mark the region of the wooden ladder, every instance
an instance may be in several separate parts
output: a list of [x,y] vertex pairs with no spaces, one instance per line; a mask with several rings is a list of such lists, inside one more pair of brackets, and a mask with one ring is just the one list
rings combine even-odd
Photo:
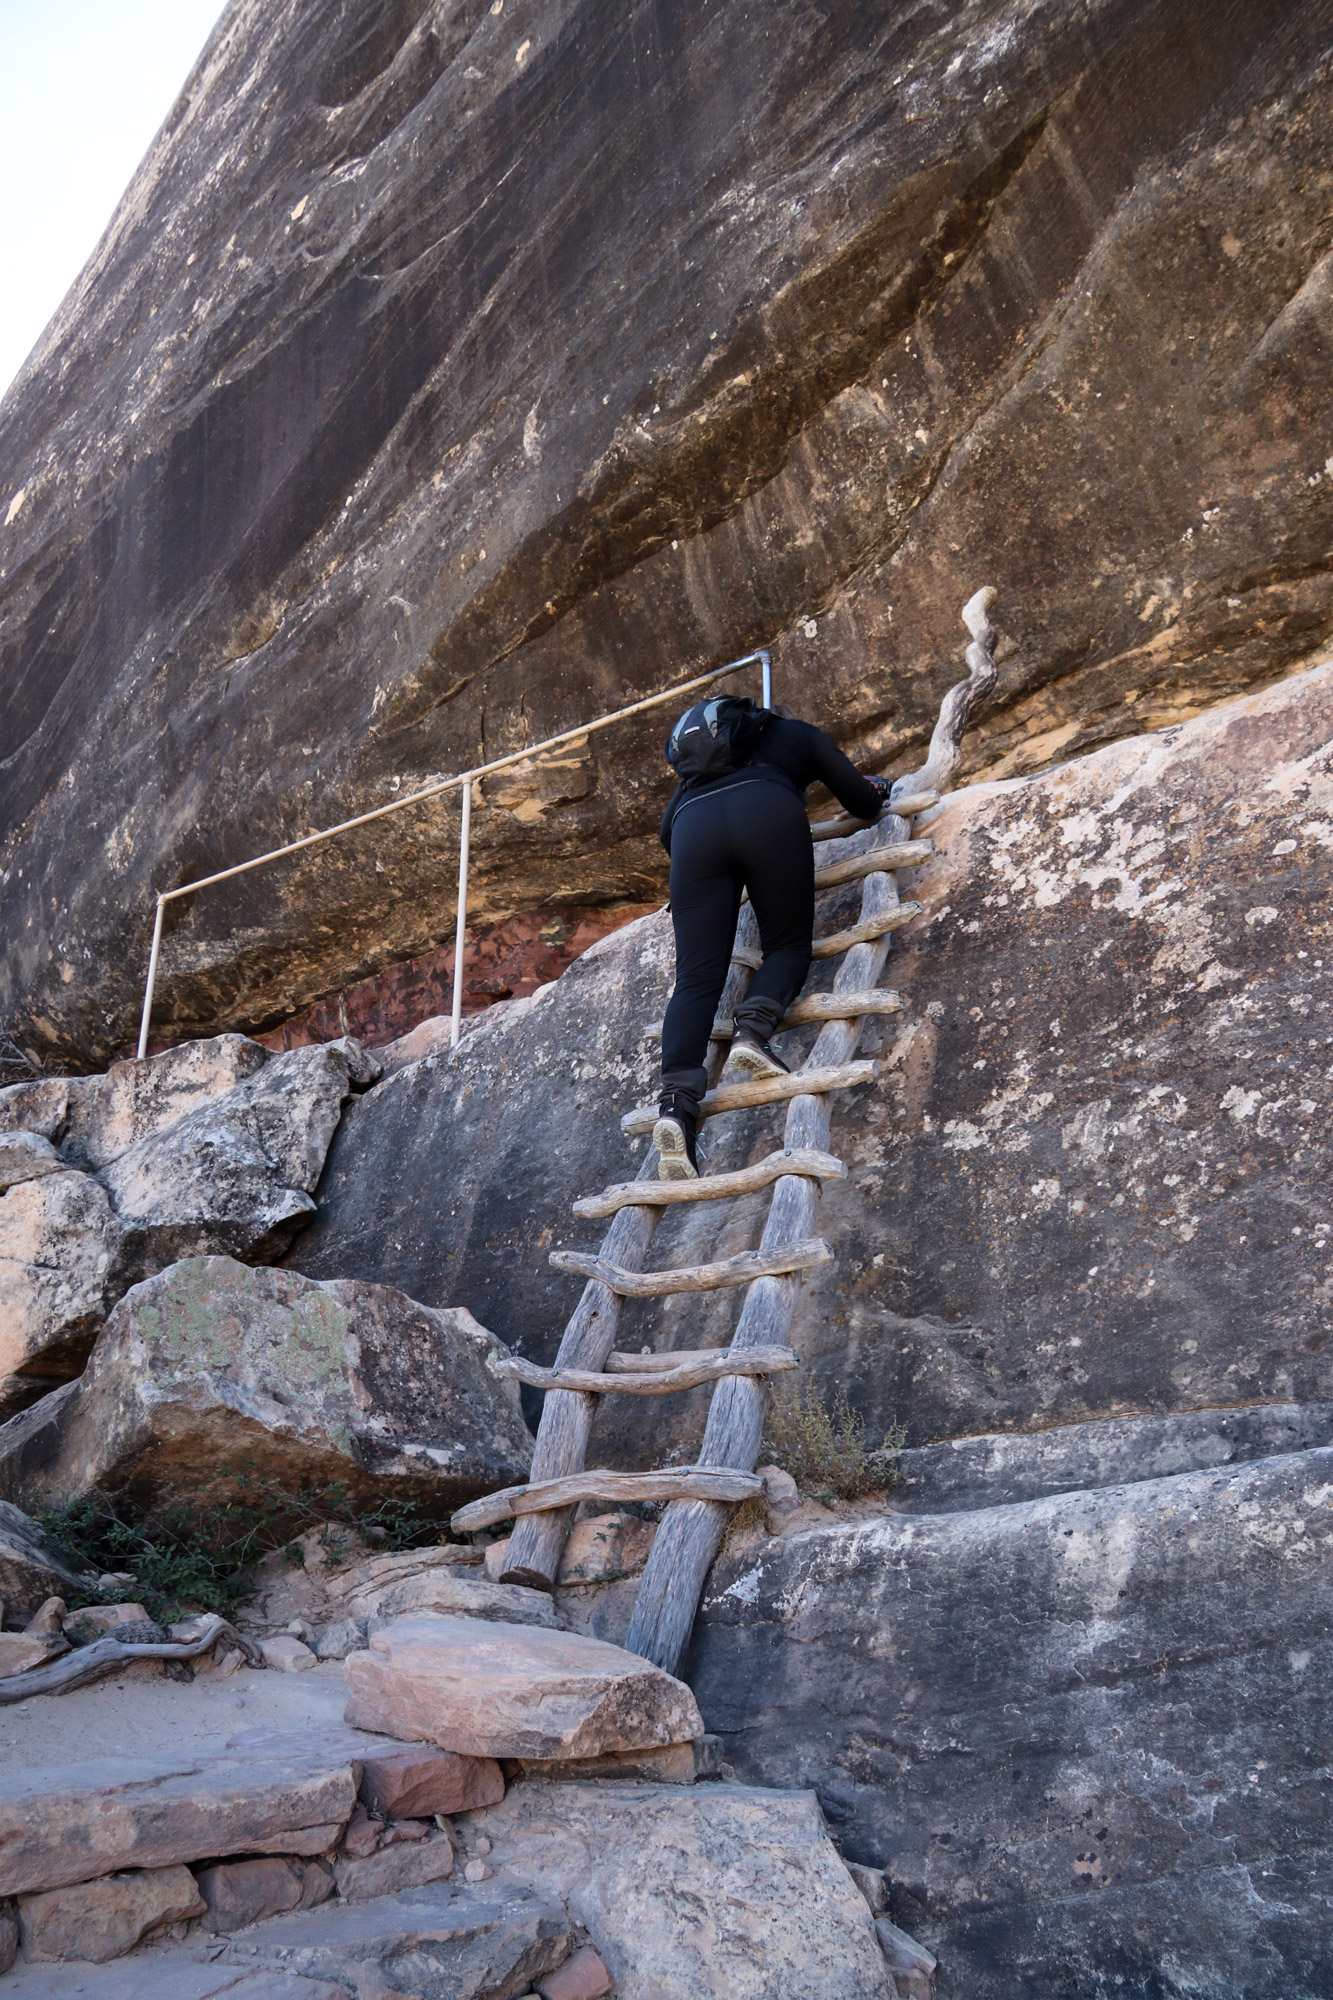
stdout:
[[[805,1063],[795,1074],[717,1087],[739,1002],[760,959],[754,910],[745,902],[710,1047],[703,1118],[767,1103],[788,1102],[783,1147],[745,1169],[662,1183],[651,1147],[635,1179],[574,1203],[576,1216],[612,1220],[599,1252],[553,1251],[552,1264],[587,1281],[550,1370],[514,1357],[493,1357],[494,1371],[547,1390],[529,1481],[467,1505],[452,1516],[455,1531],[476,1530],[514,1517],[502,1580],[552,1589],[575,1506],[582,1500],[668,1501],[637,1595],[626,1647],[675,1674],[684,1658],[705,1578],[720,1545],[732,1506],[763,1491],[754,1470],[760,1451],[770,1375],[798,1366],[787,1341],[804,1272],[831,1260],[832,1250],[816,1233],[820,1185],[845,1174],[844,1164],[828,1152],[833,1092],[872,1080],[880,1066],[855,1056],[866,1019],[901,1010],[899,996],[878,986],[894,930],[920,912],[920,905],[900,901],[894,871],[926,862],[933,844],[910,838],[910,819],[936,803],[959,761],[962,736],[972,713],[994,684],[993,633],[987,614],[996,593],[987,587],[964,606],[969,676],[946,693],[924,766],[896,782],[889,809],[877,823],[843,836],[835,822],[812,828],[814,839],[836,839],[835,857],[815,871],[816,889],[862,879],[860,920],[815,944],[815,959],[841,958],[832,992],[801,997],[777,1031],[817,1021],[824,1024]],[[584,1469],[591,1426],[602,1394],[674,1394],[710,1381],[716,1383],[697,1465],[647,1473],[617,1473]],[[614,1351],[626,1299],[745,1286],[746,1294],[729,1348],[637,1356]],[[681,1203],[726,1201],[768,1186],[773,1190],[759,1249],[701,1265],[645,1272],[646,1256],[662,1212]],[[627,1134],[650,1132],[657,1113],[648,1106],[621,1120]]]

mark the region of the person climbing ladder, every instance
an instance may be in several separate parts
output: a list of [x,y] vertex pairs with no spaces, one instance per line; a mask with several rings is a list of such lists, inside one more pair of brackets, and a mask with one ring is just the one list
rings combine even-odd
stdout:
[[727,696],[696,704],[680,716],[664,751],[679,780],[663,816],[660,838],[670,857],[670,901],[676,945],[676,983],[663,1025],[659,1116],[652,1135],[663,1181],[697,1178],[699,1108],[707,1087],[706,1059],[709,1035],[726,978],[743,891],[748,891],[758,921],[763,959],[736,1014],[728,1066],[758,1076],[782,1075],[789,1067],[770,1047],[770,1038],[805,981],[811,963],[814,914],[814,859],[803,794],[813,781],[822,780],[853,819],[875,821],[888,802],[889,781],[862,775],[826,733],[783,708],[764,710],[747,698]]

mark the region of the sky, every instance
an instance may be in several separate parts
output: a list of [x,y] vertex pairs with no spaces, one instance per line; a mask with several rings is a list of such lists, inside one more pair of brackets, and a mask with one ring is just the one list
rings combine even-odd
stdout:
[[0,279],[0,394],[4,393],[95,247],[131,177],[169,111],[223,9],[222,0],[0,0]]

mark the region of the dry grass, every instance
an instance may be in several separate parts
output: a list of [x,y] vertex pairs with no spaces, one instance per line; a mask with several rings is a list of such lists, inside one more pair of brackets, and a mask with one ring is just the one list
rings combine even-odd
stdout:
[[802,1491],[819,1500],[834,1497],[848,1501],[891,1487],[897,1476],[897,1464],[905,1439],[905,1430],[896,1424],[890,1427],[879,1446],[868,1446],[865,1422],[853,1411],[844,1388],[839,1387],[827,1407],[812,1384],[806,1391],[772,1397],[765,1429],[764,1458],[790,1473]]

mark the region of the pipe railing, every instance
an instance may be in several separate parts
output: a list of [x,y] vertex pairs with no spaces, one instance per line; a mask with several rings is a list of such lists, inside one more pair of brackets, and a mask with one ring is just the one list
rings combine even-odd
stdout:
[[166,904],[264,866],[285,857],[453,790],[462,792],[458,900],[451,1011],[451,1045],[456,1047],[461,1035],[462,986],[473,783],[496,772],[532,761],[545,753],[585,738],[618,722],[663,705],[722,676],[758,662],[762,672],[762,705],[770,708],[772,695],[771,656],[767,649],[757,649],[733,661],[533,745],[432,784],[402,798],[270,850],[241,863],[157,895],[137,1050],[138,1060],[146,1056]]

